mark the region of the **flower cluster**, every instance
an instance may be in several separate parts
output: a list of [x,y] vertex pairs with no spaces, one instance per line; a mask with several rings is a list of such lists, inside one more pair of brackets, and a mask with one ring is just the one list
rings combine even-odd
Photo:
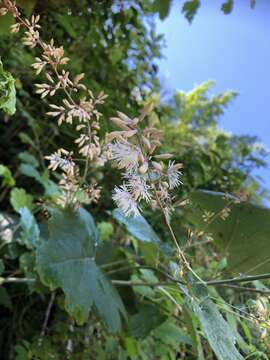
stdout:
[[[50,161],[49,168],[54,171],[58,169],[62,172],[62,178],[59,184],[63,195],[61,201],[64,205],[78,203],[82,192],[87,201],[97,201],[100,194],[100,190],[95,181],[88,183],[90,162],[92,167],[102,166],[109,157],[122,172],[123,180],[123,185],[115,188],[113,195],[114,200],[127,216],[140,214],[141,202],[147,203],[154,209],[160,207],[167,218],[175,206],[174,199],[170,192],[181,184],[181,172],[182,164],[177,164],[171,160],[172,154],[159,154],[158,149],[161,145],[162,132],[150,121],[146,124],[144,120],[152,110],[152,104],[145,106],[138,118],[132,118],[120,112],[110,120],[121,129],[107,134],[107,145],[103,144],[99,136],[101,114],[97,109],[99,105],[104,103],[106,96],[103,92],[96,97],[81,83],[85,74],[78,74],[73,78],[65,68],[69,61],[62,46],[57,46],[52,38],[47,44],[40,37],[40,17],[33,15],[30,20],[22,18],[15,2],[11,0],[2,0],[3,6],[0,10],[0,14],[12,13],[16,21],[11,29],[12,33],[24,29],[23,43],[30,48],[38,47],[41,52],[32,65],[37,75],[44,74],[44,81],[36,85],[36,93],[43,98],[48,97],[52,99],[55,94],[61,92],[63,96],[62,104],[55,104],[51,99],[47,115],[56,119],[59,126],[65,123],[75,127],[78,136],[75,140],[76,148],[72,152],[64,149],[60,149],[45,158]],[[79,159],[84,165],[84,170],[76,163]]]
[[[152,110],[152,105],[148,104],[144,108],[138,118],[131,118],[121,112],[117,112],[118,116],[111,118],[111,121],[121,129],[118,131],[114,131],[107,135],[107,140],[110,151],[110,158],[122,172],[123,180],[123,185],[114,188],[113,198],[119,208],[123,211],[126,216],[135,216],[139,215],[141,209],[140,204],[144,202],[148,203],[153,209],[160,208],[168,218],[170,213],[174,208],[173,198],[170,192],[181,184],[181,172],[182,164],[177,164],[169,159],[173,157],[171,154],[158,154],[157,150],[161,145],[162,132],[153,125],[151,119],[145,127],[144,120]],[[169,160],[167,164],[165,160]]]
[[52,99],[56,92],[62,92],[63,95],[62,104],[56,104],[50,100],[50,111],[46,114],[56,119],[59,126],[64,123],[75,126],[78,136],[75,142],[77,148],[75,152],[80,161],[85,164],[83,173],[81,174],[80,168],[74,159],[74,153],[61,148],[51,155],[45,158],[50,161],[49,168],[54,171],[59,168],[62,172],[62,179],[59,184],[63,194],[62,198],[66,199],[66,201],[60,201],[65,205],[76,202],[80,194],[83,190],[85,201],[96,202],[100,194],[100,189],[95,182],[88,184],[88,175],[91,161],[91,167],[102,166],[106,160],[106,154],[103,150],[104,148],[98,134],[100,128],[99,121],[102,114],[97,109],[98,105],[103,104],[106,97],[105,93],[101,93],[95,98],[93,94],[82,82],[85,74],[78,74],[73,78],[65,68],[70,59],[66,56],[63,47],[56,46],[52,38],[48,44],[42,40],[40,36],[40,15],[32,16],[30,20],[23,18],[14,0],[2,0],[0,3],[0,15],[4,15],[8,12],[14,15],[15,20],[15,24],[11,26],[11,31],[16,33],[24,29],[23,43],[28,47],[33,48],[37,47],[41,50],[41,54],[37,57],[32,65],[37,75],[43,73],[45,81],[36,85],[36,92],[42,98],[49,97]]

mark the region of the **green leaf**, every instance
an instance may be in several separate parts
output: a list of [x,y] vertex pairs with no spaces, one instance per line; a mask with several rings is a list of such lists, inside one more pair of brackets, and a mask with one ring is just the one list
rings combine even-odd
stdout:
[[219,360],[243,360],[243,358],[236,348],[237,334],[228,324],[221,315],[213,301],[210,300],[207,290],[203,285],[191,285],[192,307],[200,322],[201,327],[211,347]]
[[13,190],[12,188],[10,199],[11,204],[16,211],[19,212],[20,209],[25,207],[29,209],[31,211],[34,207],[33,202],[33,198],[31,195],[27,194],[25,190],[21,188],[14,188]]
[[8,72],[4,70],[3,65],[0,58],[0,109],[1,109],[5,112],[10,115],[13,115],[16,111],[16,97],[15,80],[12,75]]
[[[143,281],[146,283],[158,283],[159,279],[155,276],[153,271],[148,269],[140,269],[140,275],[134,274],[130,277],[133,282],[139,282]],[[134,286],[133,288],[134,292],[139,294],[144,297],[154,298],[155,294],[156,294],[154,289],[148,286]]]
[[127,352],[128,356],[131,356],[129,357],[134,358],[138,356],[138,346],[137,342],[134,338],[130,337],[125,337],[124,340],[125,344],[125,348]]
[[148,242],[152,242],[156,244],[160,244],[161,242],[160,238],[158,236],[143,216],[130,217],[126,217],[120,209],[116,209],[112,211],[112,213],[113,217],[121,224],[125,225],[129,233],[139,240],[142,241]]
[[34,165],[27,163],[25,164],[21,164],[19,168],[21,173],[25,175],[26,176],[33,178],[39,183],[42,185],[45,191],[45,195],[52,197],[59,195],[60,193],[58,186],[51,180],[49,178],[46,172],[45,173],[41,175]]
[[21,226],[23,230],[23,231],[20,235],[20,242],[24,245],[28,247],[30,249],[34,249],[38,246],[40,237],[40,233],[38,225],[34,217],[31,213],[28,208],[21,208],[19,211],[21,218]]
[[4,271],[5,267],[4,263],[2,259],[0,259],[0,274],[1,276]]
[[9,187],[13,187],[15,184],[15,180],[12,175],[11,171],[5,166],[4,165],[0,165],[0,177],[3,177],[2,185],[9,186]]
[[140,251],[140,252],[144,258],[147,265],[153,266],[157,263],[160,253],[158,247],[155,245],[157,244],[146,242],[139,242],[138,247]]
[[151,331],[160,325],[164,322],[166,318],[160,311],[158,307],[151,304],[143,304],[139,310],[139,312],[131,317],[129,321],[129,331],[130,335],[138,339],[142,339],[149,335]]
[[198,327],[198,320],[195,315],[193,311],[188,307],[188,304],[187,304],[183,306],[183,313],[184,319],[187,329],[192,341],[193,347],[195,349],[196,355],[198,360],[205,360],[203,349],[199,333],[197,329]]
[[72,16],[68,15],[56,15],[56,19],[68,34],[71,38],[76,38],[77,36],[77,34],[74,28],[74,19]]
[[232,0],[227,0],[226,2],[222,4],[221,9],[222,10],[225,15],[226,13],[226,15],[231,13],[233,9],[234,1]]
[[253,10],[255,8],[256,4],[256,0],[250,0],[250,6]]
[[[228,269],[238,273],[248,272],[251,274],[259,274],[263,272],[270,272],[270,264],[269,260],[270,246],[269,238],[270,228],[270,209],[246,202],[237,203],[233,197],[226,197],[225,194],[207,191],[195,191],[190,196],[192,203],[191,209],[188,215],[189,220],[196,226],[198,230],[203,230],[207,225],[207,231],[210,233],[219,249],[227,255],[228,265]],[[216,214],[221,213],[227,206],[231,209],[228,216],[224,221],[219,215],[207,224],[203,220],[202,215],[207,211]]]
[[112,224],[113,223],[103,221],[97,224],[97,228],[99,232],[101,240],[104,241],[108,241],[113,234],[114,232],[114,228]]
[[170,10],[171,1],[169,0],[155,0],[153,4],[153,9],[154,11],[159,13],[159,16],[161,20],[165,19],[168,15]]
[[95,249],[98,243],[98,234],[92,217],[83,207],[77,210],[67,209],[63,211],[52,209],[52,218],[49,224],[49,230],[50,234],[49,239],[42,244],[38,250],[37,255],[37,263],[38,271],[44,284],[50,287],[51,289],[62,288],[65,294],[65,303],[67,311],[74,317],[78,324],[82,324],[86,322],[93,304],[108,326],[114,331],[120,330],[121,326],[121,314],[125,314],[124,308],[121,300],[116,290],[96,264],[94,259],[95,253]]
[[182,329],[171,322],[170,321],[166,321],[161,325],[154,330],[153,332],[153,336],[163,342],[175,348],[179,348],[179,344],[183,344],[192,345],[192,341],[190,336]]
[[114,209],[112,213],[113,218],[121,224],[125,225],[128,232],[137,239],[146,244],[140,243],[140,249],[144,255],[149,256],[148,261],[149,264],[153,263],[156,259],[157,253],[157,248],[165,255],[171,255],[173,251],[169,244],[165,243],[162,243],[160,239],[156,233],[151,226],[144,217],[140,215],[135,217],[126,217],[120,209]]
[[119,62],[123,57],[123,51],[120,46],[116,47],[115,47],[111,49],[110,48],[110,53],[109,53],[111,61],[112,61],[112,64],[115,64]]
[[21,164],[19,168],[21,173],[26,176],[31,177],[35,179],[39,182],[40,182],[40,175],[38,171],[33,165],[29,164]]
[[22,152],[18,155],[18,157],[22,162],[23,162],[31,165],[35,167],[35,168],[39,166],[39,164],[37,160],[33,155],[26,151]]
[[200,6],[200,1],[198,0],[190,0],[185,2],[182,9],[182,13],[184,14],[186,18],[190,23],[192,22],[197,11]]
[[5,308],[11,309],[12,307],[11,299],[7,291],[4,287],[0,286],[0,306],[7,307]]
[[14,17],[10,14],[6,14],[5,16],[1,16],[0,27],[0,35],[6,35],[10,33],[9,28],[10,30],[10,26],[14,23]]
[[24,12],[27,17],[30,17],[35,7],[37,0],[17,0],[17,4],[22,8],[23,8]]
[[16,352],[16,356],[15,360],[28,360],[29,358],[29,352],[26,348],[21,345],[16,345],[15,348]]

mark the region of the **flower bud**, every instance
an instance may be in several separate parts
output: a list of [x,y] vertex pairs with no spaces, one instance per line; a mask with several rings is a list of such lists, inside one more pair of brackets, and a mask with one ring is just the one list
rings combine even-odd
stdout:
[[142,153],[140,151],[138,159],[141,164],[144,164],[145,160],[145,159]]
[[152,164],[155,169],[161,172],[162,171],[162,167],[161,163],[160,163],[153,161],[152,160]]
[[147,148],[149,151],[151,149],[151,145],[149,140],[144,136],[143,135],[142,140],[144,144]]
[[153,156],[157,159],[165,160],[170,159],[173,157],[173,154],[167,153],[163,154]]
[[144,162],[144,164],[143,165],[139,167],[139,173],[143,175],[144,174],[147,172],[148,168],[148,162]]

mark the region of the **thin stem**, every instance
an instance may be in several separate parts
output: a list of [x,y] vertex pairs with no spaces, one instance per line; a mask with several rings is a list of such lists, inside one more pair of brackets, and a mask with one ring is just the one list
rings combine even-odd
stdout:
[[126,259],[124,260],[120,260],[105,264],[100,266],[103,270],[104,270],[111,267],[124,264],[129,262],[130,261],[132,260]]
[[229,284],[245,282],[249,282],[253,281],[258,280],[270,279],[270,273],[265,273],[267,274],[263,274],[251,276],[245,276],[236,278],[220,280],[205,281],[205,284],[208,285],[216,285]]
[[178,309],[182,314],[182,309],[181,307],[172,295],[165,289],[161,286],[158,286],[158,289],[170,299]]
[[184,285],[185,283],[182,281],[178,280],[174,278],[169,274],[157,268],[150,266],[138,265],[134,265],[136,266],[126,266],[113,270],[108,271],[107,274],[107,275],[119,272],[124,270],[133,269],[148,269],[157,272],[174,282],[177,283]]
[[151,282],[153,283],[147,282],[139,281],[121,280],[114,279],[110,281],[112,282],[112,283],[119,286],[138,286],[155,287],[171,285],[176,285],[176,283],[174,282],[168,283],[170,282]]
[[0,285],[8,283],[29,283],[36,282],[36,279],[32,278],[21,278],[9,277],[5,279],[0,279]]
[[41,346],[43,338],[45,335],[47,327],[51,312],[55,299],[56,293],[55,295],[55,292],[51,294],[50,300],[47,307],[44,320],[42,327],[42,330],[40,335],[39,344]]
[[[85,167],[84,171],[83,180],[82,178],[82,183],[85,183],[87,176],[89,168],[89,156],[87,156],[86,159]],[[89,148],[90,147],[92,134],[91,133],[91,129],[89,121],[87,121],[87,131],[89,139],[88,144]]]
[[[147,174],[149,181],[151,184],[154,190],[156,200],[163,214],[165,222],[167,226],[178,251],[180,259],[181,259],[186,267],[199,281],[203,283],[203,281],[193,270],[187,260],[184,254],[179,245],[175,234],[168,219],[168,217],[159,197],[157,191],[156,187],[152,180],[150,175],[149,170],[147,170]],[[145,155],[139,134],[136,135],[140,149],[143,155]]]
[[224,284],[216,285],[216,286],[220,286],[226,288],[230,288],[234,290],[246,292],[251,292],[261,294],[265,294],[270,295],[270,290],[256,289],[257,288],[245,287],[236,285]]

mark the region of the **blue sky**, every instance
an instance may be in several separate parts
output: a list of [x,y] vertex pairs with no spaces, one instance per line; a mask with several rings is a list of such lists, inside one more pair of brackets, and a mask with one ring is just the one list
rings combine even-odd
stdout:
[[[263,143],[270,147],[270,0],[259,0],[254,11],[249,7],[249,0],[236,0],[233,12],[229,15],[224,15],[220,10],[220,6],[223,1],[203,1],[201,6],[191,26],[181,13],[180,1],[176,0],[171,10],[169,17],[163,21],[157,20],[157,31],[164,34],[167,46],[164,50],[165,59],[160,61],[160,77],[165,88],[171,90],[190,90],[194,85],[210,79],[217,82],[213,92],[219,92],[230,89],[236,90],[240,95],[227,110],[220,123],[224,129],[239,134],[257,135]],[[255,174],[260,176],[262,184],[270,190],[270,167]]]

